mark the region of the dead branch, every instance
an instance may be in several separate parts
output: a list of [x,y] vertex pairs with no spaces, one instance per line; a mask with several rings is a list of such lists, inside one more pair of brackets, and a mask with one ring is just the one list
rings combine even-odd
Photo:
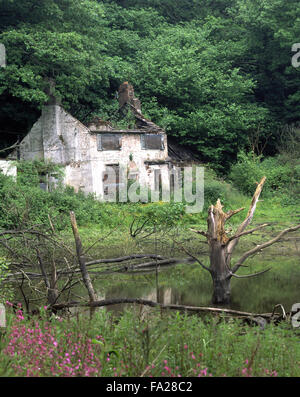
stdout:
[[140,222],[138,219],[137,225],[135,230],[133,230],[134,225],[136,221],[136,218],[134,218],[130,226],[130,236],[133,238],[137,237],[137,235],[141,233],[149,221],[149,220],[146,219],[146,220],[142,222],[141,226],[140,227]]
[[207,238],[209,237],[208,233],[207,233],[203,231],[192,229],[189,230],[195,233],[199,234]]
[[85,255],[101,241],[103,241],[107,238],[112,235],[115,230],[117,230],[118,227],[116,227],[105,236],[98,239],[87,248],[83,253],[83,255]]
[[274,244],[280,240],[284,235],[290,232],[296,231],[300,229],[300,225],[296,225],[298,226],[291,227],[284,230],[279,233],[274,239],[270,240],[265,243],[258,245],[254,248],[248,251],[237,261],[235,265],[232,269],[231,271],[232,273],[236,273],[237,271],[247,258],[268,247]]
[[155,362],[156,362],[163,352],[167,346],[167,344],[166,344],[159,353],[149,366],[147,366],[143,373],[139,376],[141,377],[145,377],[143,376],[151,369],[149,368],[154,368],[153,366]]
[[17,281],[22,279],[22,277],[20,278],[15,277],[17,276],[21,276],[26,275],[27,280],[30,280],[30,278],[41,278],[45,277],[43,275],[38,273],[27,272],[25,273],[22,269],[18,269],[21,271],[17,273],[11,273],[7,274],[5,278],[5,279],[1,282],[12,281],[11,278],[13,278]]
[[47,292],[47,299],[49,304],[53,304],[57,302],[58,292],[56,288],[57,278],[56,268],[54,260],[52,262],[52,270],[50,276],[50,282],[47,274],[38,248],[36,248],[36,251],[38,260],[43,278],[46,286]]
[[275,312],[278,307],[280,307],[282,312],[282,317],[285,319],[287,316],[284,308],[282,304],[278,304],[273,308],[272,315],[273,317],[275,313]]
[[0,236],[9,235],[23,235],[27,233],[32,234],[41,235],[45,236],[45,234],[44,234],[39,231],[34,229],[34,228],[39,226],[40,225],[35,225],[27,229],[21,230],[5,230],[0,232]]
[[138,254],[136,255],[131,255],[117,258],[101,259],[96,260],[88,262],[86,262],[86,266],[89,266],[99,264],[104,264],[117,263],[135,259],[139,259],[148,258],[162,260],[167,259],[159,255],[151,254]]
[[[266,177],[263,177],[257,187],[252,199],[249,210],[245,219],[242,223],[238,228],[236,234],[237,235],[238,235],[244,232],[247,227],[251,222],[254,215],[254,213],[256,209],[257,203],[259,199],[261,192],[266,180]],[[236,238],[229,243],[227,249],[227,250],[230,255],[233,251],[239,240],[239,238]]]
[[48,301],[55,304],[58,298],[57,282],[58,280],[56,266],[54,258],[52,256],[52,265],[50,283],[50,287],[48,293]]
[[244,210],[246,208],[244,207],[241,208],[236,210],[231,210],[226,213],[226,220],[228,220],[233,216],[238,213]]
[[[108,266],[110,267],[99,272],[97,270],[97,274],[106,275],[116,273],[127,273],[137,270],[153,268],[157,266],[160,267],[179,264],[186,263],[194,263],[194,259],[193,261],[192,258],[172,258],[168,259],[162,260],[158,262],[157,261],[147,262],[140,264],[128,264],[120,266]],[[67,270],[58,272],[61,274],[79,273],[81,270],[72,270],[66,271]],[[95,271],[91,270],[90,269],[90,273],[95,273]]]
[[54,234],[55,234],[55,230],[52,220],[50,216],[50,214],[48,214],[48,218],[51,229],[53,233]]
[[252,274],[244,275],[237,275],[231,272],[230,272],[228,277],[233,277],[231,276],[238,278],[248,278],[257,276],[267,272],[272,269],[270,268],[267,269],[263,271]]
[[27,298],[23,288],[24,281],[26,277],[24,273],[21,284],[18,286],[22,295],[26,308],[26,312],[29,313],[29,299]]
[[[195,263],[189,258],[182,258],[184,259],[176,258],[173,258],[164,260],[158,262],[157,261],[140,264],[134,265],[131,266],[131,269],[139,269],[156,267],[156,266],[160,267],[165,266],[178,264],[185,263]],[[122,269],[127,270],[127,268],[125,269],[124,268]]]
[[227,243],[227,244],[231,241],[235,239],[237,239],[243,236],[254,233],[254,232],[263,228],[270,225],[270,223],[266,223],[268,224],[264,224],[250,230],[243,232],[239,234],[235,234],[234,236],[230,237]]
[[[25,235],[38,236],[47,240],[51,242],[58,247],[63,248],[69,252],[73,257],[75,255],[74,254],[64,243],[56,234],[55,238],[49,234],[40,231],[34,228],[39,226],[40,225],[35,225],[25,230],[8,230],[2,231],[0,232],[0,236],[10,235],[11,236],[21,236],[25,238]],[[1,239],[0,242],[6,249],[12,253],[14,253],[14,251],[8,246],[6,242]],[[22,255],[26,258],[27,258],[24,254]]]
[[211,273],[211,269],[207,267],[196,257],[188,251],[185,247],[180,244],[181,243],[176,242],[185,253],[191,257],[194,261],[199,263],[201,267]]
[[[111,266],[106,269],[101,270],[101,272],[96,273],[102,275],[107,275],[115,273],[130,273],[136,269],[138,270],[149,269],[156,267],[156,266],[161,267],[172,265],[187,263],[194,263],[196,260],[196,258],[194,262],[193,258],[172,258],[168,259],[165,259],[158,262],[157,261],[147,262],[140,264],[128,264],[120,266],[119,265],[113,266],[113,264],[118,262],[112,262]],[[60,269],[56,271],[56,276],[67,275],[73,276],[79,273],[82,273],[81,269],[77,269],[69,266],[67,270]],[[40,273],[26,272],[27,278],[41,278],[45,279],[45,275],[49,283],[48,279],[52,273]],[[12,277],[21,276],[23,275],[23,271],[16,273],[7,275],[5,280],[8,280]],[[148,257],[156,257],[153,255],[134,255],[133,258],[142,257],[140,258]],[[89,272],[93,274],[93,270]],[[92,265],[92,263],[89,264]],[[65,283],[68,284],[68,282]]]
[[36,252],[37,256],[41,271],[42,275],[43,278],[48,292],[49,288],[50,290],[50,283],[48,279],[47,273],[46,273],[44,265],[39,251],[37,247]]
[[16,143],[11,146],[0,150],[0,153],[6,152],[6,151],[14,149],[20,146],[19,141],[16,142]]

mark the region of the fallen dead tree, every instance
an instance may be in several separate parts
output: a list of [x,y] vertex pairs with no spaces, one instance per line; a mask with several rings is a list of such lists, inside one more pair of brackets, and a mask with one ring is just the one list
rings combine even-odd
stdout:
[[59,303],[49,306],[57,310],[61,310],[66,308],[77,307],[102,307],[120,304],[133,304],[144,305],[152,307],[160,307],[164,309],[176,310],[183,311],[187,310],[188,311],[210,313],[224,313],[232,315],[247,316],[259,316],[267,318],[271,317],[273,313],[258,314],[252,313],[223,308],[205,307],[200,307],[180,305],[171,304],[167,305],[152,301],[139,298],[116,298],[110,299],[90,302],[83,302],[75,301],[64,303]]
[[[282,305],[276,305],[271,313],[252,313],[224,308],[206,307],[200,307],[181,305],[170,304],[168,305],[163,304],[153,301],[137,298],[114,298],[116,299],[111,299],[89,302],[81,302],[75,301],[56,304],[49,306],[49,309],[57,311],[76,307],[96,308],[124,304],[130,304],[146,306],[154,308],[158,307],[164,310],[174,310],[183,312],[213,314],[217,314],[248,320],[264,328],[264,326],[267,322],[284,320],[288,317]],[[280,314],[276,313],[276,307],[280,307],[282,311]]]
[[[117,273],[124,274],[130,274],[139,272],[150,271],[157,267],[162,268],[179,264],[195,263],[196,261],[191,258],[172,258],[168,259],[154,261],[139,264],[128,263],[123,265],[115,265],[119,262],[112,259],[107,262],[103,260],[102,266],[96,268],[89,271],[90,274],[99,275],[109,275]],[[64,276],[80,274],[83,272],[81,270],[74,267],[71,269],[61,269],[56,271],[57,276]],[[8,273],[4,281],[17,281],[23,279],[24,271],[20,272]],[[26,271],[26,276],[31,279],[39,279],[51,276],[51,273],[38,273]],[[146,259],[150,257],[147,255],[139,255],[138,257],[141,259]],[[133,256],[131,257],[127,257],[129,262],[132,259],[136,259],[137,256]],[[85,267],[91,266],[87,262]],[[14,266],[18,267],[18,264],[14,264]],[[111,265],[109,267],[105,266],[109,264]]]

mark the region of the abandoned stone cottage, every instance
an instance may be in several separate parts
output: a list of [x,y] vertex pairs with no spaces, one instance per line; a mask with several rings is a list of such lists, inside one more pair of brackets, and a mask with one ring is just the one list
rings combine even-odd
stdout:
[[[161,187],[170,188],[181,179],[181,166],[188,160],[195,160],[192,154],[186,153],[183,148],[179,150],[174,146],[168,145],[168,139],[164,130],[145,118],[142,113],[140,101],[135,97],[133,87],[126,82],[120,86],[118,95],[119,105],[119,115],[131,113],[135,124],[127,129],[114,128],[110,123],[97,118],[86,126],[66,112],[54,96],[50,93],[48,102],[42,110],[41,116],[21,143],[17,152],[12,153],[11,158],[17,157],[23,160],[43,160],[62,165],[65,170],[63,184],[71,186],[86,193],[94,193],[98,199],[104,199],[107,194],[112,180],[108,177],[111,169],[117,177],[113,182],[118,186],[122,182],[119,178],[120,170],[125,170],[126,178],[137,182],[142,186],[147,186],[150,190],[158,191]],[[44,188],[48,189],[55,180],[49,176],[48,182]],[[171,151],[172,157],[168,156]]]

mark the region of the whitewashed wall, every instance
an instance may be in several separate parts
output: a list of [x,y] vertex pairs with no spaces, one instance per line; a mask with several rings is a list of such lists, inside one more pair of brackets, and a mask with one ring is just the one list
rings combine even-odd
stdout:
[[16,181],[17,173],[17,168],[12,161],[2,160],[0,160],[0,169],[5,175],[12,176]]
[[[41,117],[34,125],[29,133],[22,141],[20,147],[20,153],[21,159],[28,160],[37,159],[50,161],[65,166],[65,175],[64,184],[73,186],[76,191],[81,190],[86,193],[94,193],[99,199],[103,199],[103,174],[107,165],[117,164],[131,173],[139,174],[139,183],[154,189],[154,168],[162,168],[162,184],[169,185],[168,169],[167,164],[151,166],[145,166],[144,161],[164,161],[168,158],[167,139],[166,133],[164,137],[164,150],[142,150],[140,134],[122,133],[122,150],[98,151],[97,146],[97,133],[93,133],[85,126],[65,111],[60,105],[49,105],[44,107]],[[115,133],[108,128],[107,132]]]

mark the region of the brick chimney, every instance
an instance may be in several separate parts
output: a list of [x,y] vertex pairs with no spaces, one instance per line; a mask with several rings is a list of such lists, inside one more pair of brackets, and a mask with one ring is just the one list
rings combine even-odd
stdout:
[[46,105],[61,105],[61,103],[60,98],[56,95],[55,90],[56,83],[54,79],[50,78],[45,78],[44,80],[46,84],[45,93],[46,93],[48,97],[48,102],[47,100]]
[[141,103],[139,99],[135,97],[134,93],[134,89],[132,85],[127,82],[124,82],[124,83],[120,85],[118,94],[119,104],[120,109],[121,109],[127,104],[128,104],[132,105],[137,112],[141,113]]

